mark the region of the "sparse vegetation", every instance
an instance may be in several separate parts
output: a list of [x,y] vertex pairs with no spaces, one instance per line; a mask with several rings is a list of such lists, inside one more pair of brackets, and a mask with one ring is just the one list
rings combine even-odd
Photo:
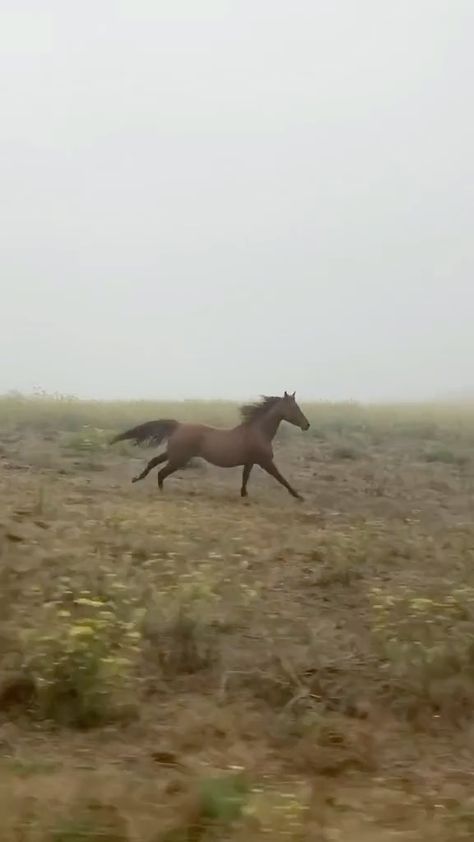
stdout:
[[424,455],[427,462],[438,462],[461,466],[467,463],[469,457],[467,453],[457,452],[447,447],[437,446],[428,449]]
[[347,445],[341,444],[333,448],[332,453],[332,457],[337,460],[356,459],[360,456],[356,448],[350,445],[346,444]]
[[29,842],[209,842],[216,839],[371,840],[465,840],[472,839],[472,710],[474,699],[474,526],[472,522],[474,407],[417,407],[305,406],[314,435],[289,430],[278,444],[280,462],[302,489],[307,502],[300,508],[256,470],[249,505],[238,498],[239,477],[231,472],[189,470],[172,480],[161,498],[154,481],[131,487],[129,480],[143,454],[127,445],[112,451],[107,442],[116,430],[164,414],[230,425],[237,415],[232,404],[89,403],[43,395],[30,399],[11,395],[0,400],[0,748],[2,839]]

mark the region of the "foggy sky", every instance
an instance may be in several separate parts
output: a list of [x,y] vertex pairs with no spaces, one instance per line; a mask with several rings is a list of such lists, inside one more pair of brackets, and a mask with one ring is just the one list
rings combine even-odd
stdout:
[[0,0],[0,290],[0,391],[43,389],[89,397],[247,397],[296,389],[298,397],[372,400],[425,398],[474,387],[474,279],[473,275],[474,165],[473,42],[474,4],[469,0],[98,0],[75,3],[58,0]]

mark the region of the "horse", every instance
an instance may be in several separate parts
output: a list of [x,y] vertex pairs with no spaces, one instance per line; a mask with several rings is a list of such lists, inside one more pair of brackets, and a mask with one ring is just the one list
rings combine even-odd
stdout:
[[243,466],[240,497],[248,497],[247,486],[253,466],[257,465],[278,481],[295,499],[302,500],[301,496],[280,473],[273,459],[272,442],[282,421],[286,421],[304,431],[309,429],[310,423],[301,410],[296,401],[295,393],[289,394],[285,391],[284,396],[263,396],[259,402],[243,405],[240,409],[241,423],[232,428],[221,429],[199,424],[181,423],[173,419],[163,419],[146,422],[116,436],[111,444],[129,439],[138,445],[159,445],[166,440],[167,446],[166,451],[152,458],[141,473],[132,479],[133,483],[143,480],[153,468],[163,463],[168,463],[158,471],[158,486],[161,491],[165,479],[177,471],[184,468],[191,459],[199,457],[216,466],[224,468]]

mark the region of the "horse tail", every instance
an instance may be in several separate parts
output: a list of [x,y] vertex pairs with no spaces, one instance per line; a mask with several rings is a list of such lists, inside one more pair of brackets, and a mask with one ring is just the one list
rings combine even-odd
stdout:
[[139,445],[149,446],[158,445],[170,436],[179,425],[178,421],[171,419],[161,419],[144,423],[128,430],[118,435],[112,439],[111,444],[126,440],[130,440]]

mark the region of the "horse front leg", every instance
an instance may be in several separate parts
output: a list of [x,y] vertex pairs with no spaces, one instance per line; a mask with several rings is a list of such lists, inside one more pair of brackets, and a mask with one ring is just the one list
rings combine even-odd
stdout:
[[260,462],[260,466],[270,475],[276,479],[281,485],[283,485],[294,498],[302,501],[303,497],[297,492],[283,476],[279,471],[272,459]]

